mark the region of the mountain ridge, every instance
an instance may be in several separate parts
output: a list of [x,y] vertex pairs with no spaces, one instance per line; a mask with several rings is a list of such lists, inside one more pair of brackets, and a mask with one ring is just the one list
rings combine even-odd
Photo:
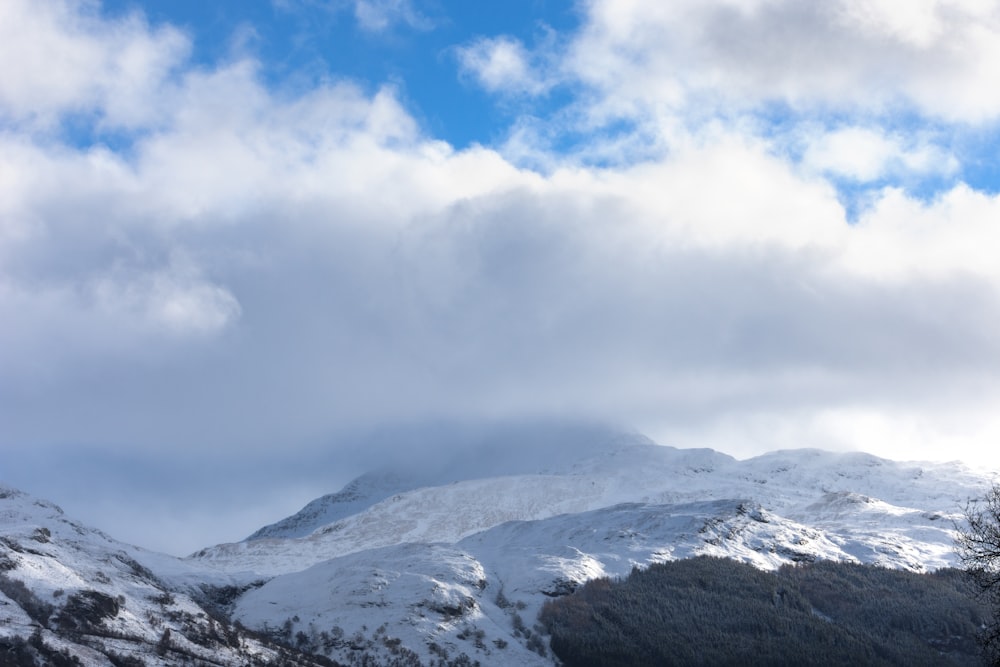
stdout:
[[[102,632],[127,634],[154,656],[159,636],[149,621],[173,629],[177,644],[196,656],[199,644],[219,622],[258,633],[240,640],[259,656],[279,660],[280,644],[348,664],[367,654],[384,663],[404,655],[416,665],[467,659],[485,664],[551,664],[542,631],[532,625],[544,602],[599,577],[624,578],[634,567],[702,555],[728,557],[770,571],[789,563],[834,560],[922,572],[955,565],[953,522],[960,521],[964,502],[985,492],[994,478],[957,463],[896,462],[857,452],[786,450],[742,460],[708,449],[686,450],[621,439],[588,456],[545,461],[544,471],[493,476],[462,463],[470,479],[454,480],[457,468],[424,469],[409,478],[397,471],[367,473],[241,542],[209,546],[186,558],[175,558],[123,544],[67,518],[58,507],[12,489],[0,488],[0,564],[6,581],[21,582],[58,617],[70,596],[125,600],[114,615],[97,623]],[[0,606],[0,636],[34,631],[22,605],[5,595]],[[53,646],[70,646],[53,620],[45,635]],[[222,664],[237,664],[241,649],[219,646]],[[519,469],[533,467],[530,452],[523,448]],[[93,658],[93,646],[79,649]],[[47,531],[47,543],[34,542]]]

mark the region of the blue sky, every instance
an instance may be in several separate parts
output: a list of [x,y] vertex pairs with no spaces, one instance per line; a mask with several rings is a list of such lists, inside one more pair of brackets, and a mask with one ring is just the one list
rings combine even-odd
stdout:
[[[832,0],[522,1],[501,3],[394,0],[260,0],[230,3],[8,0],[0,8],[0,59],[0,78],[0,479],[66,505],[116,535],[175,553],[246,535],[378,461],[359,446],[376,429],[421,433],[422,425],[595,422],[644,432],[665,445],[718,448],[738,456],[797,446],[863,450],[897,459],[960,459],[976,465],[998,466],[1000,375],[1000,196],[1000,4],[992,0]],[[400,436],[400,451],[427,448],[428,438]],[[100,480],[100,494],[72,477],[83,468]]]
[[563,96],[555,92],[529,104],[501,104],[467,76],[460,76],[458,48],[476,37],[495,34],[512,35],[529,44],[558,32],[571,30],[579,23],[580,11],[572,2],[545,0],[517,0],[508,3],[434,2],[420,4],[384,3],[386,8],[370,10],[374,15],[366,24],[353,3],[306,0],[205,3],[184,1],[145,5],[127,0],[116,0],[102,3],[104,15],[112,19],[139,10],[153,23],[167,23],[183,29],[191,39],[191,64],[210,68],[237,55],[254,57],[261,67],[260,76],[274,89],[293,93],[330,79],[349,79],[371,90],[389,83],[427,132],[459,149],[474,143],[487,144],[501,140],[519,111],[529,109],[543,115],[552,111]]

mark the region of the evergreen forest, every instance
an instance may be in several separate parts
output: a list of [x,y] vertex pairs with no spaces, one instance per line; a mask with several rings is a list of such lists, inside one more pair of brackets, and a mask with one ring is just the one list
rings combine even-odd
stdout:
[[856,564],[822,561],[785,566],[772,573],[730,559],[700,557],[635,568],[624,580],[597,579],[584,584],[572,594],[546,602],[540,617],[551,637],[551,648],[567,667],[663,665],[980,665],[984,660],[976,638],[991,611],[977,597],[976,586],[962,570],[949,569],[923,574]]

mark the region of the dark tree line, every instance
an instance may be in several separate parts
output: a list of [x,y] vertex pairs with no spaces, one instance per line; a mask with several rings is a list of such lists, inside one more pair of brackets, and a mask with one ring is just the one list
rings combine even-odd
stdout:
[[991,612],[974,594],[975,585],[959,569],[920,574],[863,565],[827,562],[787,566],[773,573],[727,559],[701,557],[636,569],[624,581],[596,580],[581,587],[576,593],[547,603],[540,617],[552,637],[551,648],[567,666],[688,665],[965,665],[982,663],[976,634]]

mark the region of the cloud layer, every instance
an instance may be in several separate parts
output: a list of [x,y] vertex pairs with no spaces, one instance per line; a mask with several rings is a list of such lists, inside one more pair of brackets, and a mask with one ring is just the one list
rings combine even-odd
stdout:
[[777,101],[802,110],[832,109],[883,112],[910,105],[933,117],[974,122],[995,119],[1000,109],[1000,93],[988,83],[999,75],[1000,8],[991,0],[920,0],[902,8],[891,0],[812,3],[795,0],[711,1],[684,0],[651,7],[646,3],[593,0],[585,5],[587,20],[565,63],[565,70],[601,91],[606,102],[622,109],[678,108],[695,104],[736,108]]
[[[996,85],[997,8],[993,2],[920,2],[901,14],[884,2],[586,2],[580,31],[532,49],[502,34],[476,38],[459,51],[461,64],[491,92],[531,97],[563,85],[575,101],[550,117],[518,119],[505,144],[458,150],[425,133],[392,84],[372,89],[334,78],[299,93],[268,86],[251,56],[195,67],[184,32],[134,15],[108,20],[95,4],[4,2],[0,23],[0,55],[24,64],[0,74],[0,403],[0,442],[6,452],[53,451],[85,444],[105,453],[164,456],[311,456],[345,430],[424,419],[588,418],[644,429],[667,444],[721,447],[738,455],[789,446],[856,447],[899,458],[957,458],[995,464],[1000,331],[1000,197],[960,182],[960,157],[939,139],[948,122],[992,128],[1000,111]],[[583,132],[590,126],[594,145],[636,140],[657,147],[648,159],[600,164],[524,140],[538,133]],[[849,220],[840,182],[875,182],[858,216]],[[914,172],[955,178],[932,197],[908,187]],[[760,116],[773,102],[787,105],[794,119],[776,133]],[[919,132],[886,120],[897,107],[917,116]],[[358,3],[372,12],[412,11],[408,3]],[[629,137],[604,131],[613,118],[632,122]]]

